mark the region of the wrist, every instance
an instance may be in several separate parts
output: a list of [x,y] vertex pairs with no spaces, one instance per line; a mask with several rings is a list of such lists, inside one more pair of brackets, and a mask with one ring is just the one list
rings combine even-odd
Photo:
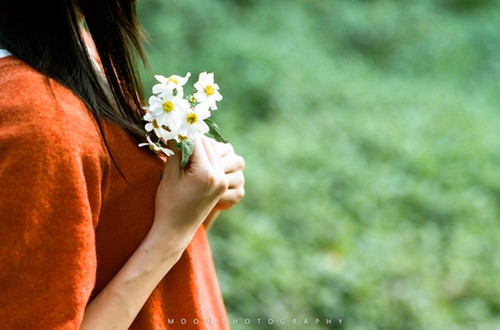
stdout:
[[142,244],[144,251],[153,258],[157,259],[157,262],[166,263],[171,263],[172,259],[178,260],[188,246],[194,235],[194,231],[187,231],[183,228],[175,228],[172,226],[167,226],[164,222],[162,223],[155,222],[146,236]]

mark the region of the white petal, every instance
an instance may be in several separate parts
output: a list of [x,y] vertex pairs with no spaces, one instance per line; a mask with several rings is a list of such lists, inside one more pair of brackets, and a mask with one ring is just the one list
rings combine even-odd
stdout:
[[171,93],[173,88],[172,87],[168,87],[168,85],[164,84],[157,84],[153,86],[152,90],[153,94],[167,94]]
[[160,148],[163,153],[167,156],[171,156],[174,155],[174,152],[171,150],[167,148]]
[[198,102],[204,102],[207,98],[207,97],[206,93],[202,90],[197,92],[193,95]]
[[213,95],[214,100],[219,101],[221,101],[223,99],[222,95],[218,92],[216,91]]
[[209,130],[209,128],[207,124],[202,120],[201,120],[197,122],[196,127],[197,125],[196,129],[199,133],[204,134],[206,134]]
[[199,103],[194,109],[194,111],[200,119],[205,119],[209,117],[210,117],[211,113],[209,110],[210,104],[209,102],[202,102],[204,103]]
[[173,75],[170,77],[176,80],[177,80],[177,85],[182,86],[186,84],[189,79],[189,77],[192,75],[190,74],[192,73],[188,72],[185,77],[184,77],[177,75]]
[[205,87],[199,82],[198,82],[194,84],[195,89],[199,92],[204,92]]
[[150,113],[152,112],[147,112],[149,113],[146,113],[143,117],[144,120],[150,122],[151,122],[156,118]]
[[161,75],[154,75],[155,78],[161,83],[165,84],[169,81],[168,80],[165,76]]
[[151,107],[160,105],[160,106],[162,105],[164,101],[160,98],[156,96],[151,96],[148,101],[149,102],[149,106]]

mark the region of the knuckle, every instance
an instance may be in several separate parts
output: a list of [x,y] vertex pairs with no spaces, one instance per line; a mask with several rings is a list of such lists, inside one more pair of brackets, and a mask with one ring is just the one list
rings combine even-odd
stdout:
[[240,170],[243,170],[245,167],[245,160],[242,156],[236,155],[235,162],[237,164],[237,168]]
[[205,179],[204,179],[206,186],[208,190],[212,190],[217,193],[222,193],[228,189],[228,187],[229,183],[224,174],[220,174],[214,171],[207,171],[205,175]]
[[245,190],[242,186],[242,188],[238,189],[236,193],[236,198],[238,201],[242,199],[245,195]]
[[229,183],[225,175],[221,176],[219,176],[219,179],[216,185],[217,189],[222,193],[228,190],[229,186]]

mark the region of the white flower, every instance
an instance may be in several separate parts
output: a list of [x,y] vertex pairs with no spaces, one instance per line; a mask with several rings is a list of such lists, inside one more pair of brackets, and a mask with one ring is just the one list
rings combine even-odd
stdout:
[[176,131],[178,132],[177,136],[179,137],[186,138],[192,140],[196,137],[200,135],[206,134],[209,130],[208,125],[204,121],[204,119],[209,118],[211,114],[209,110],[203,107],[196,107],[193,109],[190,108],[183,112],[178,130]]
[[165,141],[167,141],[175,136],[175,132],[170,131],[161,126],[159,126],[157,120],[151,117],[149,113],[144,116],[144,119],[149,122],[145,125],[145,130],[149,132],[153,131],[157,137],[164,140]]
[[204,107],[206,107],[206,109],[217,110],[216,102],[222,100],[222,96],[219,92],[219,88],[218,84],[214,83],[214,73],[201,72],[199,76],[199,80],[194,85],[197,91],[194,96],[199,103]]
[[146,137],[148,142],[139,144],[140,147],[147,146],[156,153],[163,153],[169,157],[175,152],[165,147],[167,141],[174,139],[178,142],[177,147],[182,153],[181,167],[185,165],[192,152],[192,141],[197,137],[208,133],[213,128],[212,137],[218,141],[225,142],[218,131],[218,127],[204,121],[211,115],[211,110],[217,110],[216,102],[222,100],[218,85],[214,81],[214,73],[201,72],[198,82],[194,85],[196,92],[185,97],[183,87],[191,76],[188,72],[185,77],[174,75],[167,77],[160,75],[154,75],[160,83],[153,86],[153,95],[149,99],[149,107],[145,107],[146,112],[143,118],[146,122],[145,126],[146,132],[154,132],[157,138],[155,143],[148,134]]
[[145,120],[149,122],[145,125],[145,127],[146,131],[150,132],[154,130],[154,131],[157,136],[160,135],[161,135],[161,131],[165,129],[160,126],[159,127],[157,120],[153,117],[152,117],[150,113],[147,113],[144,117]]
[[151,96],[149,100],[149,113],[143,119],[150,122],[155,119],[158,126],[166,126],[171,130],[175,130],[179,123],[179,118],[182,113],[190,106],[188,101],[179,97],[171,95],[167,95],[167,96],[163,98],[156,96]]
[[183,87],[187,82],[191,74],[188,72],[184,78],[178,75],[172,75],[168,77],[168,78],[162,75],[157,75],[153,76],[161,83],[153,86],[152,90],[154,94],[160,94],[160,97],[163,97],[169,94],[173,94],[174,96],[178,96],[182,98],[184,93],[183,91]]
[[149,135],[146,137],[148,142],[139,144],[138,146],[141,147],[145,146],[149,146],[150,150],[151,150],[158,153],[161,152],[162,152],[167,156],[171,156],[175,153],[173,151],[169,149],[162,146],[161,147],[160,140],[156,141],[158,142],[153,142],[150,137]]

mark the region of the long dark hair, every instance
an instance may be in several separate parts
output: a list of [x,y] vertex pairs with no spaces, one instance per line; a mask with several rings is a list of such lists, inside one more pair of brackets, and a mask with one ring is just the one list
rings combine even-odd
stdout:
[[[144,138],[144,131],[141,118],[142,96],[142,89],[137,68],[137,60],[146,60],[141,45],[142,31],[137,19],[134,0],[0,0],[0,44],[12,53],[42,73],[67,87],[80,97],[100,123],[102,118],[107,118],[126,130],[139,140]],[[80,12],[85,18],[86,27],[93,40],[102,65],[104,77],[95,66],[86,48],[79,18]]]

